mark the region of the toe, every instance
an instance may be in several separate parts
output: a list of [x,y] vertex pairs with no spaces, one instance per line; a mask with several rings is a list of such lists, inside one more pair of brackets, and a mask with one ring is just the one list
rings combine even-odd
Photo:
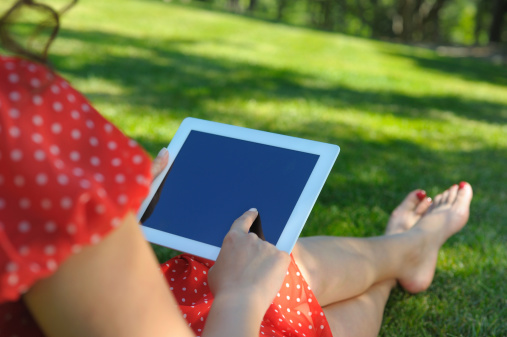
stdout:
[[453,184],[448,190],[449,191],[448,198],[447,202],[451,204],[454,204],[455,201],[457,196],[458,190],[458,186],[457,184]]
[[457,190],[457,194],[454,203],[456,206],[468,209],[473,196],[473,192],[472,188],[470,184],[465,182],[461,182]]
[[435,196],[433,203],[433,207],[436,207],[440,205],[442,201],[443,197],[443,194],[437,194],[439,195]]
[[420,204],[421,200],[424,200],[426,196],[426,192],[424,190],[418,189],[409,193],[399,206],[396,208],[410,211],[414,211],[419,204]]
[[416,206],[415,211],[416,214],[421,215],[425,213],[429,208],[432,204],[432,199],[428,197],[426,197]]

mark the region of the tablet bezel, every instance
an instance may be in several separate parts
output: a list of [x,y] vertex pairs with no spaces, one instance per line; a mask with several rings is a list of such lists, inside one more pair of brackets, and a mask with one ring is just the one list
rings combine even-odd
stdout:
[[[291,252],[296,242],[340,151],[340,146],[247,128],[187,117],[183,121],[167,148],[169,155],[169,162],[161,174],[152,182],[149,194],[140,207],[137,217],[140,220],[168,172],[191,131],[198,131],[221,136],[303,152],[318,155],[318,160],[276,244],[277,248],[288,253]],[[152,243],[212,260],[216,260],[221,248],[215,246],[141,225],[144,234],[147,240]]]

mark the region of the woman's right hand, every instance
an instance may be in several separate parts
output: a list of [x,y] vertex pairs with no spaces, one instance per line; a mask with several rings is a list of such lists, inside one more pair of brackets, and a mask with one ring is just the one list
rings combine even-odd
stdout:
[[225,238],[219,255],[214,266],[210,269],[208,277],[210,288],[215,298],[224,294],[232,297],[239,296],[239,298],[254,298],[259,304],[259,308],[263,308],[262,317],[279,290],[285,277],[290,261],[290,257],[288,253],[278,250],[274,245],[262,240],[255,233],[249,233],[250,228],[258,213],[256,209],[250,209],[235,221]]

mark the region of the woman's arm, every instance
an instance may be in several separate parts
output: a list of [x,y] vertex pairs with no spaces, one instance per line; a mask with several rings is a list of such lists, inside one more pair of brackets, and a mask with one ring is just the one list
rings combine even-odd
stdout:
[[[158,268],[155,256],[144,238],[133,214],[129,214],[122,225],[97,245],[88,247],[78,254],[71,257],[50,277],[36,283],[24,297],[25,302],[47,337],[60,336],[179,336],[194,336],[180,312],[175,300]],[[261,319],[282,283],[290,260],[289,256],[247,232],[257,212],[248,212],[235,222],[224,242],[224,246],[217,262],[210,272],[210,283],[215,298],[202,336],[258,336]]]

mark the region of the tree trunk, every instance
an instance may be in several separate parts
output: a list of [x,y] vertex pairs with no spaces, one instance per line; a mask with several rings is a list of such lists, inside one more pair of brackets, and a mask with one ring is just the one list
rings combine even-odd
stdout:
[[277,21],[281,21],[283,18],[284,13],[288,0],[278,0],[277,5]]
[[492,14],[493,18],[490,28],[489,37],[489,42],[497,42],[495,43],[501,42],[502,26],[503,28],[504,18],[505,14],[507,14],[507,0],[496,0],[494,5]]
[[257,5],[257,0],[250,0],[249,5],[247,9],[250,13],[254,12],[255,9]]

